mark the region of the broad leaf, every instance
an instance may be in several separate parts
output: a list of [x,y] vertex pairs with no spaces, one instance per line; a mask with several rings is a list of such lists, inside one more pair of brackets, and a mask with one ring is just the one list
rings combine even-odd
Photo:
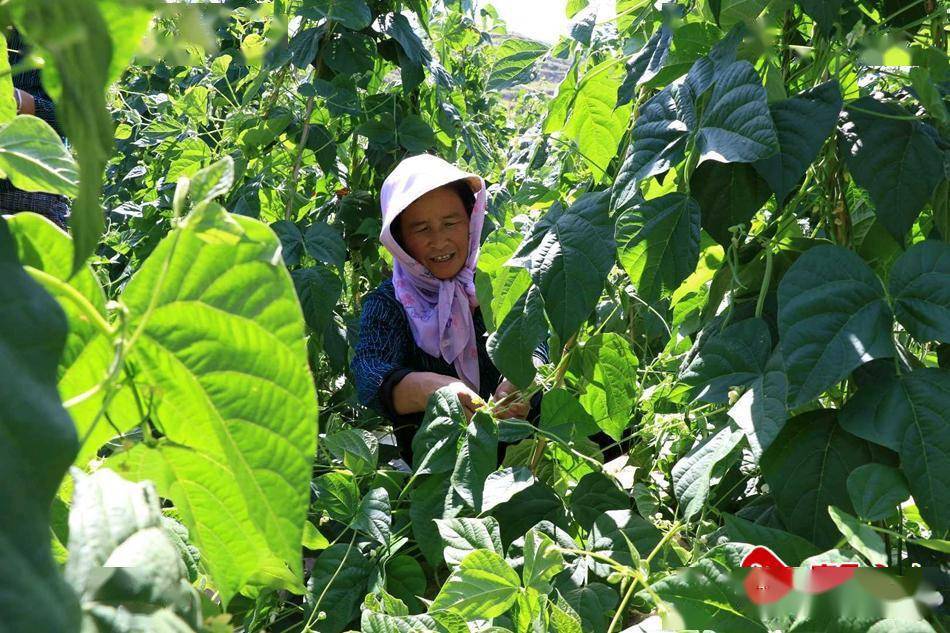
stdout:
[[370,474],[375,471],[377,465],[379,445],[377,438],[367,431],[355,429],[345,429],[328,435],[324,439],[324,446],[334,457],[342,462],[344,467],[348,469],[358,476]]
[[485,481],[483,499],[481,511],[486,512],[498,505],[507,502],[516,494],[530,487],[535,481],[535,477],[527,467],[508,467],[491,473]]
[[490,91],[505,89],[530,81],[533,67],[536,61],[547,52],[547,46],[540,42],[516,37],[511,37],[504,40],[494,51],[495,60],[489,73],[486,89]]
[[[309,501],[308,485],[315,446],[317,410],[313,381],[308,371],[301,311],[288,274],[278,257],[279,245],[271,230],[253,219],[231,215],[212,202],[193,213],[159,245],[125,289],[122,299],[128,310],[130,327],[140,335],[133,352],[140,379],[157,390],[152,410],[166,438],[155,448],[137,448],[142,464],[138,477],[154,480],[161,494],[174,500],[225,602],[248,583],[300,590],[302,570],[299,552],[303,525]],[[235,287],[255,287],[253,294],[235,291]]]
[[818,549],[808,541],[794,534],[748,521],[740,517],[725,513],[724,518],[726,532],[732,541],[764,546],[772,550],[789,566],[799,566],[803,560],[819,553]]
[[597,432],[598,427],[592,417],[584,409],[575,395],[564,389],[556,388],[544,393],[541,404],[541,418],[540,425],[541,429],[558,437],[563,442],[570,442],[575,437],[586,437]]
[[496,423],[489,414],[479,410],[469,421],[463,441],[459,447],[455,467],[451,476],[452,487],[456,495],[477,512],[481,511],[484,482],[497,466],[498,442],[498,431]]
[[468,619],[483,619],[496,617],[507,611],[515,601],[520,589],[520,580],[517,575],[500,555],[488,550],[476,550],[465,557],[458,567],[454,569],[430,607],[430,612],[441,610],[451,610]]
[[325,618],[316,621],[315,630],[321,633],[340,633],[346,629],[349,622],[357,616],[362,599],[365,594],[372,567],[370,563],[355,546],[336,544],[320,553],[316,560],[307,584],[307,605],[308,611],[316,610],[325,614]]
[[597,355],[591,379],[579,401],[594,420],[598,427],[615,440],[619,440],[631,422],[632,410],[636,400],[638,380],[637,371],[639,362],[632,350],[629,342],[622,336],[613,332],[601,335],[596,347]]
[[767,323],[762,318],[752,318],[730,325],[706,342],[680,377],[681,382],[698,389],[695,398],[707,402],[725,402],[729,400],[729,392],[731,388],[749,385],[764,374],[766,365],[772,350],[771,337]]
[[557,203],[535,226],[532,233],[522,244],[511,263],[528,267],[534,282],[540,289],[550,322],[563,341],[573,335],[595,307],[614,262],[613,224],[608,214],[608,194],[603,192],[582,195],[568,209]]
[[781,348],[789,381],[789,405],[794,407],[807,403],[844,378],[856,367],[873,359],[891,356],[894,352],[891,340],[891,313],[884,299],[884,290],[880,281],[866,264],[853,252],[837,246],[821,245],[808,250],[797,260],[783,277],[778,290],[778,323]]
[[524,563],[522,571],[523,584],[526,588],[535,590],[542,594],[547,594],[551,589],[549,581],[564,568],[564,560],[550,536],[532,528],[525,537],[524,548]]
[[872,529],[847,513],[834,506],[828,506],[828,512],[838,529],[845,537],[849,545],[855,550],[865,556],[872,565],[887,565],[888,561],[887,551],[882,538]]
[[833,547],[836,541],[834,525],[828,515],[827,506],[835,505],[849,512],[853,510],[847,490],[847,478],[854,469],[872,461],[871,449],[867,443],[842,429],[833,410],[818,410],[803,414],[791,419],[760,460],[762,474],[776,503],[779,514],[790,531],[803,537],[822,548]]
[[766,366],[765,373],[754,380],[749,388],[727,413],[745,433],[751,450],[756,459],[760,458],[763,451],[768,448],[783,428],[788,416],[787,405],[788,382],[779,352],[774,352]]
[[373,17],[372,12],[364,0],[305,0],[300,10],[302,15],[316,19],[325,18],[334,22],[338,22],[348,29],[359,31],[369,26]]
[[343,282],[335,271],[328,267],[321,265],[309,268],[299,268],[291,272],[291,277],[303,311],[304,318],[309,328],[318,336],[322,336],[331,324],[333,319],[333,310],[343,292]]
[[352,524],[353,528],[369,536],[379,543],[384,545],[388,543],[390,537],[392,517],[388,490],[381,487],[370,490],[364,497],[360,503]]
[[467,420],[457,396],[447,389],[443,388],[437,391],[430,396],[422,423],[412,439],[413,462],[416,474],[432,474],[452,471],[455,466],[457,442],[467,425]]
[[885,519],[896,513],[896,508],[910,497],[907,481],[898,469],[880,464],[867,464],[856,469],[851,473],[847,481],[847,489],[856,513],[860,517],[868,521],[877,521]]
[[771,105],[770,110],[778,138],[780,151],[773,156],[756,162],[752,165],[768,183],[775,194],[779,206],[783,205],[788,196],[797,188],[808,167],[812,164],[828,137],[834,130],[843,103],[838,82],[833,80],[801,93],[792,98]]
[[669,607],[662,612],[664,630],[699,630],[728,631],[736,633],[766,633],[769,629],[762,623],[754,605],[750,602],[740,586],[732,580],[729,569],[715,560],[707,558],[652,585],[652,589]]
[[497,331],[491,334],[486,345],[487,352],[500,373],[517,386],[524,388],[529,386],[535,378],[536,370],[532,355],[548,333],[544,315],[544,305],[540,289],[532,284],[511,307],[498,327]]
[[595,520],[605,512],[612,510],[625,510],[630,508],[630,499],[627,494],[618,487],[613,478],[607,476],[599,472],[594,472],[584,475],[572,491],[568,504],[572,514],[580,526],[586,530],[590,530]]
[[[496,482],[501,489],[505,480],[513,480],[512,485],[518,486],[518,492],[511,495],[502,491],[497,492],[499,497],[508,497],[507,501],[500,503],[492,509],[492,515],[499,521],[503,545],[508,544],[523,535],[532,527],[543,521],[547,521],[558,526],[566,526],[566,516],[562,499],[552,488],[540,481],[522,488],[524,479],[531,474],[526,467],[517,467],[511,477],[500,477]],[[498,472],[499,474],[514,470],[509,468]],[[486,501],[488,497],[486,484]]]
[[506,262],[515,254],[523,235],[512,230],[500,229],[491,233],[480,248],[475,281],[477,295],[482,315],[489,331],[497,330],[517,301],[531,285],[530,275],[524,268],[504,266]]
[[80,615],[76,598],[63,581],[51,555],[50,540],[50,507],[62,479],[78,448],[76,434],[69,416],[60,402],[56,387],[57,364],[67,338],[67,320],[56,302],[24,272],[17,260],[15,246],[4,221],[0,218],[0,266],[5,281],[0,288],[0,351],[4,379],[0,383],[2,410],[0,420],[0,480],[7,482],[0,487],[0,507],[17,510],[0,512],[0,557],[3,561],[4,573],[0,582],[0,610],[4,615],[4,625],[14,630],[33,631],[78,631]]
[[950,371],[932,368],[923,368],[860,389],[841,411],[841,423],[849,432],[899,452],[901,459],[901,466],[922,516],[934,530],[950,530],[950,428],[946,421],[946,412],[950,410]]
[[175,622],[185,630],[200,629],[201,619],[198,596],[188,580],[187,570],[180,551],[163,525],[159,499],[151,483],[134,484],[125,481],[106,468],[88,476],[73,470],[76,481],[70,516],[69,559],[65,569],[65,577],[82,600],[86,618],[110,631],[113,620],[130,617],[123,603],[136,605],[134,618],[140,630],[161,630],[147,625],[153,617]]
[[619,599],[615,591],[606,585],[598,582],[591,582],[584,586],[570,589],[564,592],[564,599],[582,619],[583,631],[606,631],[610,619],[610,615],[615,609]]
[[626,131],[632,108],[629,104],[617,106],[617,93],[621,83],[622,71],[612,60],[608,60],[590,69],[581,79],[573,100],[573,109],[563,129],[563,134],[575,141],[579,155],[592,167],[595,180],[600,181],[606,176],[606,169],[617,152],[618,145]]
[[27,191],[38,191],[71,196],[76,196],[79,176],[77,165],[57,134],[46,122],[36,117],[21,115],[0,128],[0,173],[19,189]]
[[111,425],[100,412],[107,394],[97,388],[107,375],[115,356],[112,331],[106,321],[105,294],[91,268],[84,266],[72,276],[73,244],[66,234],[47,219],[33,213],[20,213],[8,218],[8,226],[15,240],[19,259],[29,274],[57,299],[67,318],[69,331],[58,368],[60,397],[67,403],[79,437],[85,439],[75,461],[84,466],[105,442],[116,435],[116,425],[124,432],[138,422],[141,417],[133,396],[128,389],[116,387],[117,393],[113,393],[108,413]]
[[893,302],[896,319],[920,342],[936,341],[950,344],[950,244],[928,240],[916,244],[906,251],[892,266],[889,282],[889,289]]
[[468,554],[477,549],[490,550],[500,555],[504,555],[498,523],[492,516],[484,518],[470,518],[436,519],[436,524],[444,546],[443,554],[446,564],[450,566],[459,564]]
[[616,240],[620,262],[636,288],[638,295],[648,302],[654,302],[662,296],[673,292],[696,268],[699,256],[701,211],[696,201],[681,193],[674,193],[647,201],[638,201],[618,217],[616,228]]
[[[660,541],[662,536],[658,530],[644,519],[629,510],[613,510],[604,513],[596,519],[588,537],[587,548],[590,551],[609,558],[622,565],[636,567],[642,557],[646,557]],[[602,558],[591,558],[588,563],[592,571],[599,576],[606,578],[616,569],[605,563]]]
[[768,185],[757,173],[751,165],[743,163],[724,163],[708,161],[697,168],[691,179],[691,194],[696,200],[702,212],[702,227],[719,243],[727,247],[731,242],[730,226],[748,225],[757,212],[762,208],[771,195]]
[[[113,148],[113,123],[106,106],[105,92],[110,80],[110,66],[113,56],[112,38],[96,1],[86,0],[64,3],[57,0],[36,0],[17,7],[17,23],[47,61],[43,74],[43,83],[57,104],[57,117],[78,156],[79,170],[79,186],[77,198],[72,206],[70,224],[75,243],[73,271],[78,271],[83,262],[94,252],[104,227],[104,220],[100,200],[103,170]],[[63,33],[77,33],[75,37],[63,39]]]
[[685,456],[676,463],[672,471],[673,490],[679,503],[681,514],[685,520],[689,520],[702,510],[708,498],[714,474],[721,473],[733,463],[738,456],[736,450],[744,436],[743,432],[727,426],[714,435],[708,437],[701,441]]
[[828,36],[832,32],[833,28],[839,21],[839,16],[844,0],[797,0],[797,2],[805,13],[814,20],[823,35]]
[[281,254],[284,261],[287,265],[296,265],[300,263],[300,258],[304,251],[303,236],[299,228],[296,224],[288,220],[280,220],[271,224],[270,227],[279,238],[282,247]]
[[326,512],[331,518],[347,524],[356,512],[360,503],[359,488],[352,474],[344,471],[339,472],[335,471],[320,475],[313,480],[312,487],[315,496],[314,505],[316,510]]
[[845,121],[841,127],[842,149],[855,182],[869,193],[879,220],[895,239],[902,243],[920,212],[944,177],[943,157],[934,140],[934,136],[924,123],[911,119],[908,111],[898,105],[882,102],[870,97],[863,97],[845,108]]
[[629,103],[635,96],[636,90],[640,85],[649,81],[654,78],[664,65],[669,54],[672,37],[672,30],[665,25],[656,31],[643,47],[626,62],[626,77],[618,92],[617,107]]
[[307,253],[316,260],[341,269],[346,258],[347,252],[346,246],[338,231],[325,222],[318,221],[313,223],[307,230],[303,237],[304,245]]
[[[633,129],[634,144],[619,172],[613,190],[614,206],[624,206],[635,198],[640,182],[670,169],[684,158],[686,149],[694,140],[700,163],[710,159],[719,162],[754,162],[771,156],[779,150],[775,128],[769,114],[765,89],[753,67],[746,61],[732,62],[704,57],[693,65],[689,74],[666,87],[643,107]],[[712,91],[701,112],[697,112],[697,103],[711,85]]]
[[410,496],[409,513],[413,536],[423,554],[432,566],[441,565],[443,546],[436,520],[456,517],[461,508],[456,509],[445,501],[451,490],[449,477],[439,475],[426,477],[422,482],[414,487]]

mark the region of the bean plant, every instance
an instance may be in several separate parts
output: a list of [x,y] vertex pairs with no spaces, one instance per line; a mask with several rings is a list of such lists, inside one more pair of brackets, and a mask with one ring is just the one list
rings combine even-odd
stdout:
[[[0,22],[16,26],[32,50],[17,68],[0,59],[0,172],[18,188],[71,197],[68,233],[37,214],[7,215],[0,224],[2,380],[0,384],[0,631],[537,632],[704,630],[733,633],[780,631],[946,631],[950,510],[950,136],[947,4],[936,0],[621,0],[609,17],[585,0],[567,0],[570,34],[550,45],[510,33],[492,5],[468,0],[274,0],[168,4],[145,0],[8,0],[0,4]],[[359,332],[360,299],[390,275],[392,263],[380,244],[379,187],[400,159],[428,151],[486,178],[490,203],[475,283],[491,358],[525,401],[540,397],[539,418],[502,419],[507,402],[489,401],[469,419],[450,391],[433,393],[405,462],[382,415],[359,405],[349,365]],[[760,545],[791,566],[852,565],[889,568],[816,588],[800,577],[769,601],[743,591],[741,563]],[[65,137],[36,117],[15,114],[12,77],[39,67]],[[546,342],[551,361],[536,367],[532,352]]]

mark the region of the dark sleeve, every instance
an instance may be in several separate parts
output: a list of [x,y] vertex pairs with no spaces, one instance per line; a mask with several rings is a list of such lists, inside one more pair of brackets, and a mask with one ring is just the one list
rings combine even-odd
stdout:
[[[388,415],[392,412],[392,388],[410,371],[406,366],[408,351],[407,329],[405,325],[405,316],[400,305],[374,292],[365,299],[360,317],[360,334],[351,365],[356,384],[357,396],[360,403]],[[397,377],[396,371],[402,372]]]
[[57,131],[57,133],[61,133],[56,117],[55,106],[53,102],[45,93],[41,94],[31,93],[34,98],[35,110],[35,116],[42,119]]
[[545,337],[532,354],[534,358],[541,360],[544,364],[550,362],[549,351],[549,347],[547,337]]

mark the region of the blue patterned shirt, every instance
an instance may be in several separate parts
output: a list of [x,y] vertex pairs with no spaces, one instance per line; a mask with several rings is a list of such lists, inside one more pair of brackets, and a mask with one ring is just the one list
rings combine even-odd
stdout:
[[[458,377],[454,366],[425,352],[415,343],[404,307],[398,300],[391,280],[386,280],[364,298],[360,319],[360,333],[351,368],[356,381],[357,395],[359,402],[382,413],[394,423],[418,423],[422,414],[402,416],[396,413],[392,404],[392,389],[405,375],[414,371],[432,372]],[[480,395],[484,398],[491,397],[502,378],[486,352],[487,332],[480,310],[476,309],[474,317],[480,376]],[[546,344],[542,344],[534,354],[546,363],[548,359]]]

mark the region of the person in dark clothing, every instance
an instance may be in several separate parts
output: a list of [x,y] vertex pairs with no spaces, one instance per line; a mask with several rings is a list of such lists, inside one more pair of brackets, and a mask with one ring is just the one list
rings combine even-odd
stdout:
[[[379,239],[394,257],[393,278],[382,283],[363,300],[360,324],[360,336],[351,365],[360,403],[380,411],[393,425],[400,450],[407,461],[412,438],[420,423],[430,395],[444,386],[454,391],[469,416],[490,396],[498,400],[516,391],[516,387],[501,376],[486,352],[486,328],[475,296],[474,277],[487,198],[483,180],[431,155],[419,155],[403,160],[384,182],[381,199],[383,224]],[[532,418],[531,406],[518,401],[497,414],[503,417]],[[538,362],[548,362],[546,345],[534,352]]]
[[[69,208],[68,199],[63,196],[41,192],[27,192],[16,188],[8,180],[0,179],[0,213],[34,212],[45,216],[65,230]],[[12,79],[18,114],[32,115],[42,119],[62,135],[57,123],[54,103],[42,86],[40,72],[37,68],[14,74]],[[7,39],[9,65],[14,69],[27,57],[27,50],[21,36],[15,29],[9,28],[4,33]]]

